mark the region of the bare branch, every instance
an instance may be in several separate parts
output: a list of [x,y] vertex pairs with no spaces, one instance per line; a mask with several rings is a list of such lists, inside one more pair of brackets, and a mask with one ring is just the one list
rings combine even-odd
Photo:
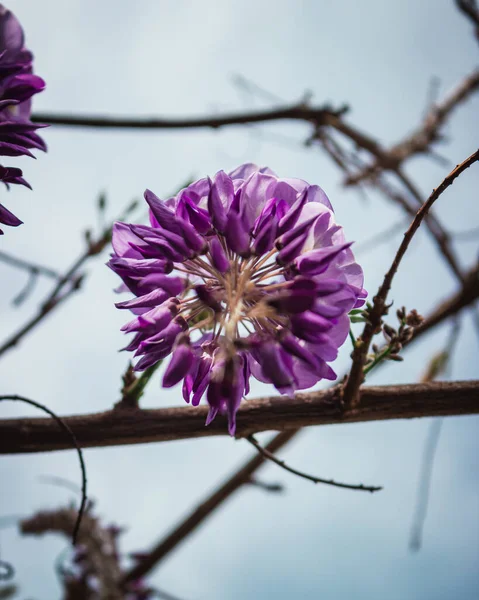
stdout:
[[[84,550],[84,557],[88,567],[88,571],[94,575],[99,584],[98,598],[112,600],[123,600],[124,594],[121,589],[120,582],[121,574],[116,547],[115,537],[109,528],[102,527],[98,519],[89,514],[85,514],[80,528],[77,542]],[[61,533],[68,537],[76,519],[76,511],[67,508],[57,510],[37,512],[33,517],[20,521],[20,532],[25,535],[42,535],[46,533]]]
[[456,0],[456,4],[459,9],[471,22],[475,28],[475,34],[478,41],[479,41],[479,9],[477,4],[477,0]]
[[60,279],[61,275],[55,270],[49,267],[42,265],[16,257],[9,254],[3,251],[0,251],[0,261],[10,265],[13,267],[28,271],[31,273],[43,275],[50,278],[56,279]]
[[422,466],[419,480],[418,499],[410,535],[409,548],[413,551],[419,551],[422,544],[422,532],[427,512],[432,474],[433,466],[443,421],[443,419],[435,419],[430,426],[422,459]]
[[466,100],[479,89],[479,70],[476,69],[462,80],[442,101],[433,105],[424,118],[421,124],[409,135],[389,149],[377,151],[377,148],[370,146],[366,148],[376,157],[375,161],[362,170],[348,177],[345,182],[346,185],[354,185],[382,171],[387,170],[397,171],[406,160],[418,154],[430,152],[430,145],[440,139],[440,130],[453,111],[458,105]]
[[[207,518],[241,486],[250,482],[253,475],[265,460],[262,455],[258,455],[250,460],[238,471],[231,476],[229,480],[204,501],[182,522],[175,527],[171,533],[157,543],[155,547],[130,571],[127,577],[143,575],[154,568]],[[419,328],[414,330],[414,336],[409,343],[411,343],[443,321],[441,314],[447,315],[446,319],[455,314],[454,309],[458,311],[472,302],[479,297],[479,263],[466,277],[467,284],[460,292],[440,305],[432,314],[430,318],[425,320]],[[285,445],[292,439],[297,436],[300,430],[287,430],[275,435],[266,447],[269,452],[274,453]]]
[[[51,292],[39,308],[36,314],[30,319],[16,332],[0,346],[0,356],[10,349],[14,347],[41,322],[56,308],[80,289],[84,279],[84,274],[80,273],[83,266],[91,257],[99,255],[109,243],[111,238],[112,225],[110,225],[94,240],[90,240],[84,252],[78,257],[64,274],[58,278],[56,284]],[[137,203],[131,203],[124,212],[120,218],[120,220],[132,210]]]
[[[161,560],[175,548],[190,534],[229,497],[244,484],[249,482],[253,473],[266,461],[265,457],[259,454],[251,459],[212,494],[195,508],[189,516],[177,526],[163,539],[158,543],[129,571],[124,575],[124,582],[135,580],[143,576],[153,569]],[[265,448],[270,452],[275,452],[287,443],[298,432],[294,431],[279,432]]]
[[[417,552],[421,549],[424,526],[428,510],[431,482],[436,453],[442,429],[443,419],[436,419],[431,423],[423,452],[415,512],[412,523],[409,545],[410,550]],[[458,340],[460,331],[460,322],[456,320],[443,350],[435,354],[430,361],[428,366],[420,381],[426,383],[434,380],[445,372],[450,362],[453,352]]]
[[107,129],[117,128],[126,129],[186,129],[209,128],[216,129],[227,126],[284,120],[309,122],[317,127],[329,124],[330,117],[338,117],[348,112],[348,106],[343,106],[338,109],[334,109],[328,104],[314,108],[302,102],[301,103],[273,109],[230,114],[221,116],[212,116],[185,118],[119,118],[107,116],[77,116],[43,113],[37,113],[32,116],[32,121],[54,125],[76,127],[87,127]]
[[390,268],[386,274],[382,284],[373,301],[373,306],[368,316],[369,321],[365,326],[364,330],[355,347],[352,355],[353,361],[350,373],[344,388],[344,395],[343,400],[346,405],[355,405],[359,400],[359,388],[364,378],[364,367],[371,342],[373,337],[380,327],[382,318],[386,309],[386,301],[393,279],[415,233],[431,207],[440,196],[454,181],[461,173],[479,159],[479,149],[454,169],[432,193],[420,209],[407,231]]
[[379,486],[366,486],[362,484],[347,484],[335,481],[331,479],[325,479],[310,475],[289,466],[285,461],[278,458],[272,453],[265,448],[262,447],[253,435],[249,435],[246,439],[267,459],[276,464],[285,470],[301,478],[309,480],[316,484],[319,483],[350,490],[374,492],[382,490],[383,488]]
[[[343,408],[340,402],[340,387],[314,392],[296,394],[294,398],[276,397],[248,400],[238,412],[237,437],[242,438],[261,431],[298,429],[305,426],[448,415],[473,414],[479,412],[479,382],[457,382],[424,385],[418,384],[400,386],[366,387],[361,391],[361,407]],[[227,435],[226,419],[219,419],[207,427],[203,426],[209,409],[205,406],[197,407],[185,407],[150,410],[114,410],[101,413],[64,417],[64,421],[74,432],[79,444],[84,448],[168,441],[172,440]],[[32,453],[66,449],[70,447],[64,437],[49,419],[34,418],[0,420],[0,454]]]
[[[59,425],[63,433],[67,434],[69,438],[69,446],[73,445],[77,453],[80,465],[82,485],[81,490],[81,503],[73,525],[71,529],[72,533],[73,544],[75,544],[81,522],[85,511],[87,500],[87,482],[86,469],[83,457],[83,454],[76,437],[69,426],[64,419],[60,417],[43,404],[37,402],[19,395],[0,395],[0,401],[18,401],[23,402],[41,410],[49,415],[54,420],[55,425]],[[56,427],[57,433],[58,428]]]

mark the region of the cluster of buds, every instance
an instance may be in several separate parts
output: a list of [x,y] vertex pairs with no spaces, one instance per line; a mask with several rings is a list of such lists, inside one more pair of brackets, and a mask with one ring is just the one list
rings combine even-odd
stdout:
[[414,334],[414,330],[422,324],[424,318],[414,309],[408,313],[404,306],[395,312],[399,322],[399,327],[396,329],[385,323],[382,324],[382,332],[386,342],[385,346],[379,347],[375,344],[372,345],[373,352],[368,358],[365,368],[366,372],[383,360],[390,360],[400,362],[403,358],[400,353],[404,345],[408,343],[412,338]]

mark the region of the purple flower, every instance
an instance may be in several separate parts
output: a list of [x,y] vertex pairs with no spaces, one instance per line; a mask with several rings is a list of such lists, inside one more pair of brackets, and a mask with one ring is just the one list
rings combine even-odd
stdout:
[[[31,149],[47,150],[43,140],[35,131],[44,125],[35,124],[30,121],[31,103],[31,97],[45,88],[44,80],[32,73],[33,55],[24,47],[24,35],[21,25],[12,13],[0,4],[0,155],[17,157],[24,155],[32,157]],[[30,187],[20,169],[0,165],[0,179],[8,188],[10,184],[19,184]],[[17,226],[23,223],[0,203],[0,224],[11,226]],[[0,228],[0,234],[4,233]]]
[[135,299],[118,303],[116,307],[131,309],[137,316],[122,329],[135,334],[127,349],[141,357],[134,368],[142,370],[173,354],[162,381],[166,388],[183,381],[183,398],[196,406],[205,394],[210,407],[207,424],[220,412],[227,415],[231,435],[235,433],[235,416],[242,399],[249,391],[249,376],[274,385],[281,394],[292,394],[295,390],[309,388],[321,379],[335,379],[336,375],[327,363],[334,360],[349,331],[349,311],[364,304],[363,271],[357,263],[340,227],[336,223],[330,202],[321,188],[298,179],[280,179],[269,169],[246,164],[227,174],[221,171],[214,177],[197,181],[166,201],[161,201],[149,190],[144,193],[150,209],[150,226],[114,224],[112,243],[114,252],[108,265],[123,279],[124,288],[134,293]]

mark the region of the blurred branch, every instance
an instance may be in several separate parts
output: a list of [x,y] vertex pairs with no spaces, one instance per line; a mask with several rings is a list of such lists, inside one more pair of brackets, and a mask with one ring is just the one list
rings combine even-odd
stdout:
[[256,478],[252,477],[249,481],[245,482],[247,484],[262,490],[269,493],[281,493],[285,491],[285,486],[281,483],[271,483],[265,482]]
[[432,474],[436,452],[443,423],[443,419],[434,419],[430,426],[426,442],[423,453],[421,470],[417,495],[417,502],[410,535],[409,546],[410,550],[416,552],[420,550],[422,543],[422,533],[427,512]]
[[[424,203],[421,193],[407,176],[398,170],[395,174],[407,191],[407,195],[390,185],[383,173],[379,171],[366,180],[353,184],[363,191],[365,185],[378,190],[404,211],[408,215],[414,218],[418,207]],[[463,282],[463,276],[454,252],[450,244],[450,237],[436,216],[432,213],[428,213],[424,219],[427,227],[445,260],[459,281]],[[318,136],[318,140],[335,163],[345,174],[350,175],[353,168],[363,168],[364,164],[355,154],[349,153],[327,132],[323,131]],[[407,196],[411,195],[414,202]]]
[[29,261],[13,256],[5,252],[0,251],[0,261],[19,269],[26,270],[31,273],[41,275],[55,279],[60,279],[61,275],[55,270],[51,268]]
[[219,116],[214,115],[195,118],[126,118],[103,116],[72,116],[64,114],[37,113],[32,116],[32,121],[61,126],[86,127],[109,129],[113,128],[130,129],[185,129],[208,128],[216,129],[227,126],[284,120],[309,122],[318,127],[329,124],[330,117],[340,117],[348,111],[348,107],[344,105],[338,109],[334,109],[328,104],[317,107],[310,106],[303,102],[275,109],[246,112],[241,112]]
[[424,323],[419,326],[415,331],[415,335],[413,339],[416,339],[418,335],[425,333],[444,321],[457,314],[466,307],[471,306],[479,299],[479,263],[476,263],[470,271],[465,274],[463,287],[456,293],[442,302],[429,314]]
[[368,251],[378,249],[378,247],[384,243],[389,242],[398,234],[404,231],[404,228],[407,227],[409,221],[404,220],[398,222],[368,239],[354,244],[354,252],[355,256],[368,252]]
[[[101,527],[99,520],[89,514],[85,514],[78,534],[77,546],[82,548],[87,571],[94,575],[99,585],[97,598],[103,600],[124,600],[124,595],[120,587],[120,578],[121,574],[116,547],[115,536],[110,528]],[[46,533],[61,533],[68,537],[76,518],[76,511],[67,508],[57,510],[37,512],[33,517],[20,521],[20,532],[25,535],[42,535]]]
[[39,275],[43,275],[57,280],[61,277],[57,272],[50,268],[27,261],[10,255],[0,250],[0,261],[5,263],[15,268],[28,271],[29,277],[23,289],[17,294],[12,301],[14,305],[18,306],[23,303],[33,290],[37,281]]
[[[283,396],[250,400],[238,412],[237,438],[242,438],[262,431],[296,429],[306,426],[433,416],[472,414],[479,412],[479,382],[456,382],[450,383],[417,384],[398,386],[366,387],[360,391],[361,406],[345,407],[340,403],[341,391],[340,386],[322,391],[296,394],[294,398],[288,399]],[[64,417],[64,421],[74,432],[82,448],[157,442],[213,436],[226,435],[227,431],[225,418],[219,419],[207,427],[203,426],[209,409],[205,406],[127,411],[115,410],[99,413]],[[49,419],[34,418],[0,420],[0,454],[42,452],[69,448],[68,443]]]
[[365,179],[369,178],[379,172],[390,170],[397,172],[406,160],[418,154],[430,152],[430,145],[440,139],[440,129],[455,108],[462,102],[466,100],[479,89],[479,70],[476,69],[462,80],[442,102],[435,103],[428,112],[420,125],[409,135],[389,149],[379,152],[373,147],[368,148],[372,154],[376,156],[376,160],[361,171],[349,176],[346,180],[346,185],[354,185]]
[[387,310],[386,301],[393,279],[414,235],[428,211],[441,194],[452,184],[459,175],[475,162],[479,160],[479,149],[470,156],[449,173],[442,182],[432,193],[427,200],[419,210],[406,233],[390,268],[386,274],[383,282],[373,300],[373,305],[368,314],[368,320],[352,354],[352,366],[344,388],[343,402],[347,405],[356,405],[359,400],[359,388],[364,378],[364,367],[371,342],[373,337],[380,329],[382,318]]
[[475,34],[478,41],[479,41],[479,9],[477,4],[477,0],[456,0],[456,4],[459,9],[471,22],[475,28]]
[[[431,423],[423,453],[417,495],[416,507],[412,523],[409,545],[410,550],[417,552],[421,549],[424,525],[427,514],[428,508],[432,475],[436,453],[442,429],[443,419],[439,418]],[[428,366],[421,379],[421,383],[427,383],[434,380],[443,375],[450,363],[460,332],[460,323],[456,320],[443,350],[435,354],[430,361]]]
[[[164,557],[202,523],[229,497],[244,484],[250,482],[252,474],[265,462],[266,458],[258,454],[251,459],[239,470],[235,473],[211,495],[194,509],[190,515],[161,540],[129,571],[124,575],[124,582],[130,581],[143,576],[159,563]],[[293,431],[285,431],[276,435],[270,443],[266,445],[266,449],[271,452],[275,452],[283,446],[297,433]]]
[[[0,346],[0,356],[15,346],[56,308],[80,289],[85,278],[85,274],[79,272],[86,262],[92,257],[99,255],[109,243],[111,239],[112,224],[100,233],[96,239],[89,240],[86,248],[65,273],[57,279],[57,283],[51,292],[40,306],[37,313]],[[118,219],[121,220],[131,212],[136,205],[136,202],[130,204]]]

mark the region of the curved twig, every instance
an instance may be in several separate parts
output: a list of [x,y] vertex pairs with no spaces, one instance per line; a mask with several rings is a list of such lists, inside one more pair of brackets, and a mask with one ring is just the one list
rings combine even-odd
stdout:
[[416,232],[433,204],[441,195],[455,180],[459,175],[479,159],[479,150],[477,150],[461,163],[455,167],[433,191],[427,200],[420,208],[405,234],[392,263],[373,301],[373,306],[369,313],[367,323],[352,355],[353,360],[349,376],[344,388],[343,400],[345,405],[356,406],[359,400],[359,388],[364,378],[364,367],[371,342],[373,337],[380,327],[382,318],[386,309],[386,300],[392,284],[393,279],[404,256]]
[[320,483],[336,487],[360,491],[367,491],[372,493],[384,489],[380,486],[366,486],[362,484],[348,484],[335,481],[331,479],[325,479],[310,475],[289,466],[282,460],[278,458],[272,453],[260,445],[253,435],[251,435],[246,438],[264,457],[273,462],[285,470],[304,479],[311,481],[316,484]]
[[75,544],[87,501],[87,482],[86,469],[82,451],[73,432],[66,422],[47,407],[45,405],[19,395],[0,395],[0,401],[10,400],[23,402],[33,406],[43,411],[55,420],[71,439],[78,456],[80,464],[82,484],[81,489],[81,501],[72,536],[72,542]]

